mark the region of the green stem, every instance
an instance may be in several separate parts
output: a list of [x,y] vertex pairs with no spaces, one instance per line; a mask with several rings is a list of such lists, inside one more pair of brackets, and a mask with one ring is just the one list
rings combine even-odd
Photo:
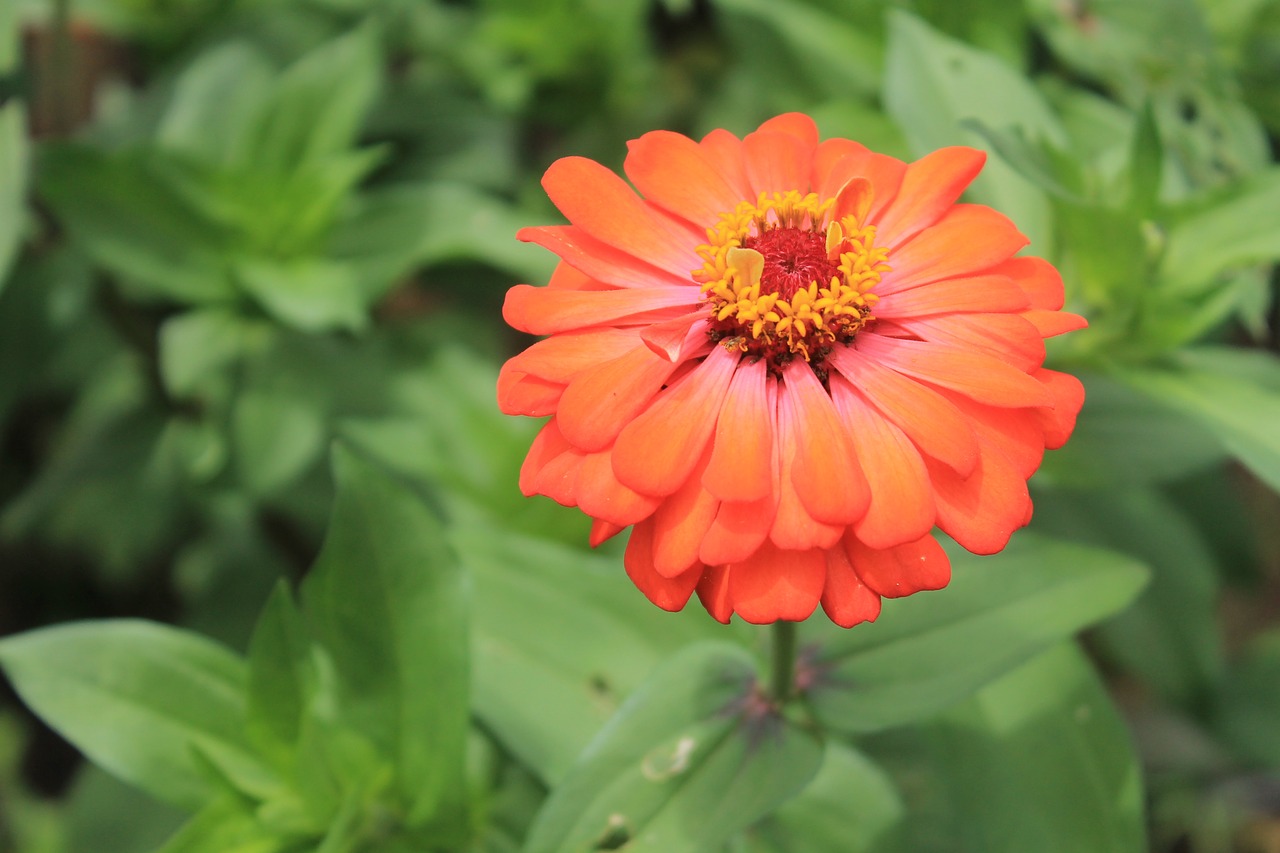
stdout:
[[773,624],[772,635],[772,665],[770,694],[777,703],[783,704],[790,698],[793,686],[796,652],[797,631],[795,622],[779,620]]

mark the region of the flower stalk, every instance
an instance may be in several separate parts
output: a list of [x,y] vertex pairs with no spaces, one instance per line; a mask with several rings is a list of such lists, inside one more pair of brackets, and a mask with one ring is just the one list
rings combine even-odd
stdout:
[[769,696],[780,706],[784,705],[791,697],[793,691],[797,642],[797,622],[785,620],[778,620],[772,624],[771,638],[772,642],[772,664]]

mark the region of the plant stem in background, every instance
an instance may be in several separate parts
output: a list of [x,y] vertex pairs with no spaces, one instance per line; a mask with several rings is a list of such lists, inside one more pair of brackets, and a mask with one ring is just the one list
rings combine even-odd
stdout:
[[792,692],[796,653],[796,622],[779,620],[772,625],[772,661],[770,695],[780,706],[788,700]]

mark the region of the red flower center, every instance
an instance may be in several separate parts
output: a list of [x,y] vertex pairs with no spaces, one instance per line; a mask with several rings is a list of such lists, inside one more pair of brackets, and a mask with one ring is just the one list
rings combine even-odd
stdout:
[[840,268],[828,258],[825,232],[795,227],[776,227],[764,231],[758,235],[748,235],[743,242],[743,247],[759,252],[765,258],[760,280],[761,293],[778,293],[783,299],[790,300],[798,290],[806,288],[815,280],[821,288],[828,286],[833,278],[840,275]]

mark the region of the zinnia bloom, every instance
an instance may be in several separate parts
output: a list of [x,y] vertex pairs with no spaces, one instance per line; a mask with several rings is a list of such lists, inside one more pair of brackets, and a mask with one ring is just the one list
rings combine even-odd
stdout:
[[497,386],[500,408],[510,414],[551,417],[534,441],[520,475],[521,490],[579,508],[593,518],[592,546],[633,526],[624,561],[629,576],[651,601],[667,610],[680,610],[695,591],[713,617],[726,623],[734,613],[752,623],[806,619],[819,604],[842,627],[877,618],[881,599],[944,586],[951,576],[948,557],[930,533],[935,526],[975,553],[996,553],[1033,512],[1026,484],[1046,450],[1065,443],[1084,399],[1076,378],[1043,368],[1044,338],[1082,327],[1086,321],[1063,311],[1062,279],[1049,262],[1013,255],[1029,242],[1005,216],[987,207],[956,201],[984,164],[984,153],[964,147],[941,149],[909,165],[844,138],[821,141],[809,117],[788,113],[740,139],[719,129],[698,142],[663,130],[631,142],[624,169],[633,186],[594,161],[568,156],[549,167],[542,185],[571,224],[524,229],[518,237],[549,249],[561,259],[547,287],[515,286],[508,292],[503,315],[515,329],[547,337],[505,363]]

